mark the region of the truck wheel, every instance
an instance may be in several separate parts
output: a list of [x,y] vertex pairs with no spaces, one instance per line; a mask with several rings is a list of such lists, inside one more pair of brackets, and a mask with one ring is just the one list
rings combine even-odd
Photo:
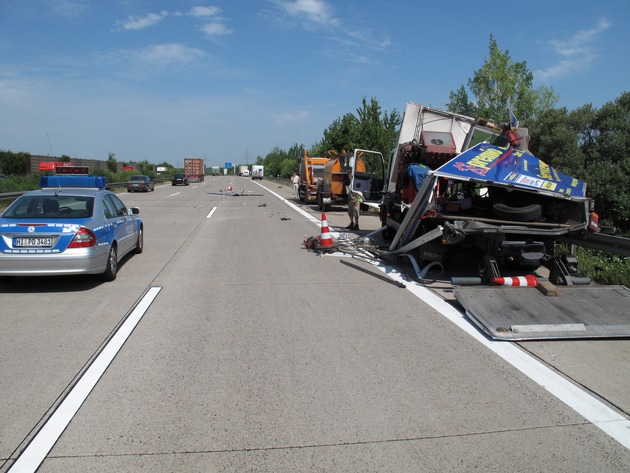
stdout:
[[532,204],[520,206],[516,203],[509,205],[501,203],[495,203],[493,206],[493,213],[495,217],[504,220],[509,220],[523,222],[528,222],[536,220],[542,213],[542,206],[539,204]]

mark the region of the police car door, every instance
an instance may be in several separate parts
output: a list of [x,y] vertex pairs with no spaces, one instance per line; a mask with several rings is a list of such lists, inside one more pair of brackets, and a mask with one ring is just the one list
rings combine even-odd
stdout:
[[115,238],[118,242],[119,247],[118,254],[121,255],[126,254],[136,242],[134,221],[129,215],[128,209],[126,207],[119,198],[112,194],[107,194],[104,198],[115,208],[115,214],[114,218],[110,219],[110,223],[113,223]]

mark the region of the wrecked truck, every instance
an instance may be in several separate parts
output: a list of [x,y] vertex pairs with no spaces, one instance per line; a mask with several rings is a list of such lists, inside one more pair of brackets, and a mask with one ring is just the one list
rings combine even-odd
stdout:
[[[565,175],[539,159],[527,150],[527,129],[478,120],[410,102],[406,107],[397,142],[391,156],[380,210],[381,232],[387,243],[380,255],[388,257],[406,257],[413,264],[419,279],[423,278],[431,267],[451,268],[454,297],[465,308],[467,316],[492,338],[508,340],[575,338],[630,337],[630,315],[627,310],[630,299],[630,289],[625,286],[598,286],[578,275],[576,258],[570,255],[555,255],[556,243],[562,242],[605,251],[622,256],[630,256],[630,240],[605,233],[599,227],[593,201],[586,194],[586,184],[581,180]],[[478,270],[476,274],[458,275],[459,263],[465,259],[474,261]],[[421,170],[419,179],[405,179],[413,167]],[[535,272],[542,267],[548,269],[548,278]]]
[[[532,270],[550,262],[554,254],[554,244],[559,241],[581,239],[588,230],[598,232],[597,215],[593,212],[594,202],[586,196],[586,185],[583,181],[567,176],[543,162],[527,150],[527,130],[503,126],[416,104],[407,104],[397,144],[391,156],[386,187],[380,212],[384,233],[391,242],[389,250],[412,255],[420,265],[426,262],[438,262],[444,266],[457,254],[476,255],[483,263],[491,282],[502,270],[517,269]],[[403,185],[405,172],[415,164],[428,168],[421,186],[413,192],[407,192],[409,184]]]

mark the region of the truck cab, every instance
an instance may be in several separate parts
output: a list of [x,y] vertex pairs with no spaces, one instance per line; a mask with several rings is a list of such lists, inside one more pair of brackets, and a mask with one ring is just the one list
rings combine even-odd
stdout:
[[252,167],[252,171],[251,176],[252,180],[257,179],[262,180],[264,175],[264,166],[262,165],[253,165]]
[[312,157],[308,155],[308,150],[304,150],[304,155],[300,161],[298,190],[298,194],[301,201],[305,203],[309,203],[317,199],[317,186],[319,181],[323,178],[324,168],[330,159],[330,157]]

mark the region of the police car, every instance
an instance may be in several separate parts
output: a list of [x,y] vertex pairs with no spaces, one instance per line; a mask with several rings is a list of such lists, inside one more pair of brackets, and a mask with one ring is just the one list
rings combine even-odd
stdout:
[[116,279],[119,261],[130,252],[138,254],[143,252],[143,225],[138,208],[127,208],[115,194],[107,190],[105,177],[74,175],[57,175],[41,177],[41,189],[25,193],[13,202],[0,216],[0,276],[35,276],[89,274],[98,274],[105,282]]

